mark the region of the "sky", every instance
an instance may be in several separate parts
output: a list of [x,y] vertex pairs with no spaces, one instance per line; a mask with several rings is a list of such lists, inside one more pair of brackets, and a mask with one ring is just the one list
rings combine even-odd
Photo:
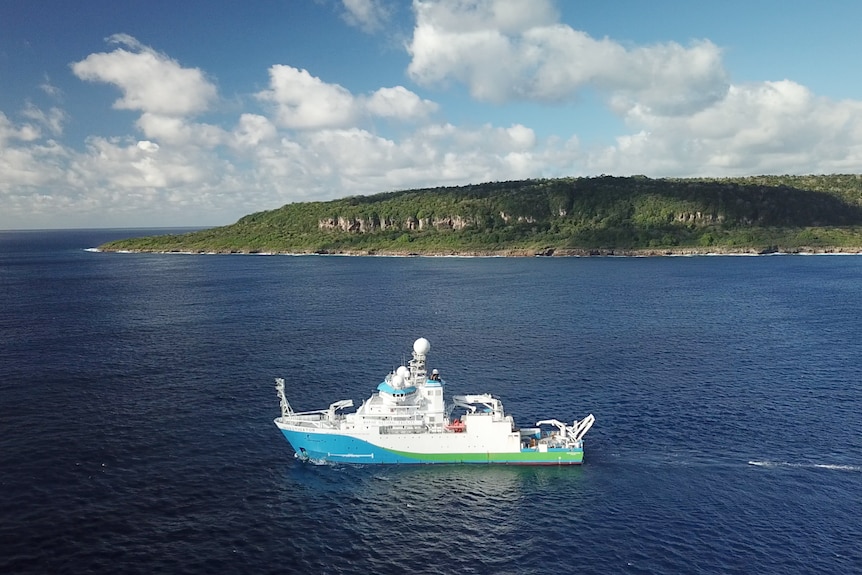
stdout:
[[696,3],[689,0],[273,0],[126,0],[0,0],[0,229],[206,226],[227,225],[247,214],[295,203],[406,189],[534,178],[595,176],[714,177],[777,174],[862,173],[862,76],[860,72],[862,3],[855,0],[728,0]]

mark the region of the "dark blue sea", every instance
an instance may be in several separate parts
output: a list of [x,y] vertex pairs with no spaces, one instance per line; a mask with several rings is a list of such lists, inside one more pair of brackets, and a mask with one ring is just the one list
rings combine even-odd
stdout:
[[[0,574],[259,574],[826,573],[862,573],[862,256],[813,256],[511,259],[113,254],[85,251],[103,242],[153,230],[0,232]],[[586,437],[586,464],[572,469],[469,466],[320,466],[299,462],[272,421],[280,412],[272,378],[284,376],[295,409],[319,409],[338,399],[364,399],[387,372],[402,362],[420,335],[432,341],[429,366],[440,368],[450,393],[495,392],[522,426],[550,416],[567,421],[593,413],[598,421]]]

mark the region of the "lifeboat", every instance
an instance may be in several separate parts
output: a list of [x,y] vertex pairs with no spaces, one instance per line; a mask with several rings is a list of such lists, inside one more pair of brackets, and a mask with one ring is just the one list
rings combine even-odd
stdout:
[[465,432],[466,426],[461,420],[457,419],[445,426],[445,429],[456,433]]

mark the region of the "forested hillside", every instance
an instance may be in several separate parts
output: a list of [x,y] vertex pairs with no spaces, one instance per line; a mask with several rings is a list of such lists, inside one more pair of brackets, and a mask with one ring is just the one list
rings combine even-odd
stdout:
[[799,251],[862,247],[862,175],[831,175],[827,176],[766,176],[726,179],[651,179],[643,176],[546,179],[488,183],[476,185],[400,191],[321,202],[293,203],[274,210],[250,214],[231,225],[180,235],[157,236],[117,241],[101,246],[105,250],[220,252],[363,253],[452,253],[555,254],[624,252],[636,250],[658,253],[693,251]]

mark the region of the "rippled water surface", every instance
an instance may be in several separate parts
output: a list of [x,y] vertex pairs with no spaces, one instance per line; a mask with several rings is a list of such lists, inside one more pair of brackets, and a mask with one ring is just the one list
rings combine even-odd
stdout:
[[[862,258],[854,256],[539,259],[381,258],[101,254],[84,249],[143,230],[0,232],[0,572],[5,573],[829,573],[862,571],[862,387]],[[473,466],[317,466],[298,462],[273,423],[279,409],[271,379],[284,376],[295,409],[321,408],[338,399],[366,397],[386,372],[400,364],[420,335],[432,341],[429,366],[440,368],[450,393],[494,392],[522,425],[550,417],[568,420],[593,412],[598,421],[587,436],[585,464],[579,468],[520,468]]]

